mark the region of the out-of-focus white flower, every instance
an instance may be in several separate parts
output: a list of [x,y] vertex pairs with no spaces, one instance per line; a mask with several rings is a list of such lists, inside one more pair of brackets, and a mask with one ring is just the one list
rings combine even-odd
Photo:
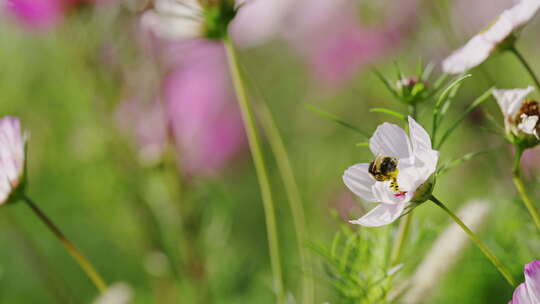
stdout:
[[343,176],[344,182],[351,191],[365,200],[381,203],[364,216],[356,220],[351,221],[351,223],[366,226],[381,226],[391,223],[399,217],[410,202],[424,202],[431,193],[433,182],[429,179],[435,171],[439,155],[438,151],[433,150],[429,134],[413,119],[409,116],[409,126],[410,136],[401,128],[395,124],[385,123],[379,126],[370,140],[370,148],[373,154],[378,158],[382,156],[392,158],[396,169],[391,173],[395,175],[395,180],[377,181],[370,172],[374,163],[365,163],[357,164],[347,169]]
[[198,0],[156,0],[154,9],[144,13],[141,20],[142,26],[152,31],[161,38],[172,40],[181,40],[197,38],[204,35],[203,9]]
[[0,120],[0,200],[0,204],[6,203],[12,194],[22,182],[24,173],[26,135],[22,133],[19,120],[17,118],[6,116]]
[[538,140],[538,121],[540,117],[539,107],[537,101],[526,100],[527,95],[534,91],[534,87],[530,86],[522,89],[494,89],[492,93],[496,99],[500,107],[504,117],[505,127],[507,134],[513,137],[522,137],[523,134],[534,135]]
[[127,284],[123,283],[115,283],[110,287],[97,299],[92,304],[128,304],[132,302],[132,290]]
[[[424,302],[429,302],[428,298],[434,289],[459,260],[470,241],[469,237],[463,231],[458,224],[452,223],[439,235],[428,253],[417,268],[414,274],[407,283],[406,289],[406,293],[402,299],[402,303],[407,304],[412,304]],[[458,211],[458,215],[471,230],[476,231],[487,220],[490,210],[490,206],[489,202],[481,200],[472,202],[466,205]]]
[[535,260],[528,264],[524,266],[525,283],[522,283],[515,289],[512,300],[508,304],[536,304],[540,303],[540,260]]
[[444,60],[442,66],[444,72],[452,74],[459,74],[479,65],[488,58],[493,51],[499,46],[506,42],[513,43],[508,40],[512,39],[512,35],[521,29],[533,18],[540,7],[540,0],[522,0],[511,8],[504,11],[496,20],[493,24],[470,39],[467,43]]

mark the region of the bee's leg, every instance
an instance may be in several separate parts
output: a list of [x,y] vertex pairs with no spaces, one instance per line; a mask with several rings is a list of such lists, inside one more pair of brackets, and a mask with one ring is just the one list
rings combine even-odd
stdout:
[[390,188],[395,192],[400,192],[399,187],[397,183],[397,179],[396,177],[392,177],[391,180],[390,184]]

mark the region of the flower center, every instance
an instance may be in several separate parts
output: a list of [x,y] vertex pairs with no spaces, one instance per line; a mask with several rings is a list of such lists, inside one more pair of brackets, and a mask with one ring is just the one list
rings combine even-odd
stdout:
[[[529,100],[524,102],[516,115],[515,120],[516,124],[524,123],[522,122],[528,117],[540,117],[540,109],[537,101],[531,100]],[[537,122],[534,127],[538,130],[540,126],[540,122]]]

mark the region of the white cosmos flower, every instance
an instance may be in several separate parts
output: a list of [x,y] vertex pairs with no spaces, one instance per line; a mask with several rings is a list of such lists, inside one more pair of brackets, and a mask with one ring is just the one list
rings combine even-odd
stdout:
[[5,204],[12,193],[21,183],[24,171],[25,153],[25,148],[26,136],[21,132],[20,121],[16,118],[7,116],[0,119],[0,204]]
[[535,101],[527,101],[526,97],[535,89],[531,86],[526,88],[510,89],[494,89],[492,93],[500,107],[504,117],[505,126],[507,133],[511,133],[514,135],[520,135],[521,132],[527,134],[538,136],[537,129],[537,124],[539,119],[538,106]]
[[438,151],[433,150],[429,133],[413,119],[408,117],[410,137],[406,134],[404,130],[395,124],[387,123],[380,124],[370,139],[370,149],[375,156],[385,155],[396,158],[398,162],[397,167],[398,171],[397,182],[400,191],[396,193],[390,186],[390,181],[378,182],[368,173],[369,163],[357,164],[347,169],[343,176],[344,182],[350,190],[363,199],[368,201],[381,203],[364,216],[356,220],[351,221],[351,223],[366,226],[381,226],[391,223],[399,217],[405,208],[415,197],[417,189],[426,182],[435,171],[439,155]]
[[155,0],[154,10],[150,10],[144,13],[141,20],[142,26],[152,31],[161,38],[172,40],[183,40],[197,38],[203,35],[204,28],[202,15],[203,9],[198,0]]
[[464,46],[457,50],[443,61],[442,65],[444,73],[459,74],[479,65],[488,58],[491,53],[502,43],[514,33],[518,31],[522,28],[533,18],[540,7],[540,0],[522,0],[511,8],[504,11],[491,26],[476,35],[467,42]]

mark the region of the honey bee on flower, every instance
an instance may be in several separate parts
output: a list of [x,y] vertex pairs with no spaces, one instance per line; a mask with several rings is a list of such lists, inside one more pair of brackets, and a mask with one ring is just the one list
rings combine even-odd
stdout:
[[370,149],[376,157],[372,163],[363,163],[354,165],[345,171],[343,178],[344,182],[351,191],[367,201],[381,203],[364,216],[356,220],[351,221],[351,223],[366,226],[382,226],[390,223],[400,217],[409,203],[426,201],[433,186],[433,182],[430,178],[436,169],[439,153],[432,149],[430,135],[413,118],[408,117],[410,134],[408,137],[403,129],[396,125],[388,123],[384,123],[379,126],[370,140]]

